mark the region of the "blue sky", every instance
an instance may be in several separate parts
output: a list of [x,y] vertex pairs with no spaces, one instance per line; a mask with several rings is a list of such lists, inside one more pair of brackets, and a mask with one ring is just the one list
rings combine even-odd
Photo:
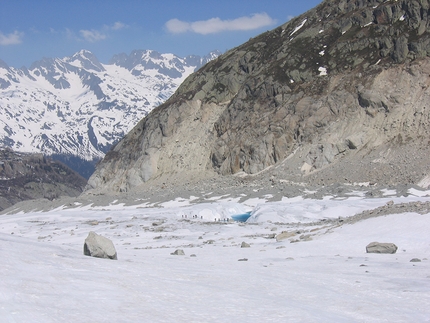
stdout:
[[136,49],[150,49],[165,53],[173,53],[180,56],[194,54],[203,56],[213,50],[225,51],[246,42],[250,38],[284,23],[293,17],[301,14],[319,4],[321,0],[219,0],[215,1],[167,0],[151,1],[134,0],[0,0],[0,59],[12,67],[30,66],[33,62],[45,57],[61,57],[70,56],[82,49],[91,50],[102,63],[107,63],[114,54],[129,53]]

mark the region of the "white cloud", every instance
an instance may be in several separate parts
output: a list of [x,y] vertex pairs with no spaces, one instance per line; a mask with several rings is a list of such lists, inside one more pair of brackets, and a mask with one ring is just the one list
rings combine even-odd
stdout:
[[105,25],[99,30],[94,29],[88,30],[79,30],[80,34],[83,39],[89,42],[95,42],[103,40],[107,38],[109,34],[109,31],[115,31],[123,29],[128,27],[127,25],[118,21],[119,22],[116,22],[112,25]]
[[179,33],[192,32],[205,35],[213,33],[217,33],[225,31],[241,31],[257,29],[266,26],[272,25],[276,23],[276,20],[272,19],[267,13],[260,13],[259,14],[255,14],[249,17],[241,17],[231,20],[222,20],[219,18],[212,18],[208,20],[191,22],[186,22],[175,18],[167,21],[165,25],[168,31],[175,34]]
[[177,19],[172,19],[168,21],[167,22],[165,25],[168,31],[172,33],[182,33],[186,32],[190,30],[190,23],[184,22]]
[[127,27],[128,26],[120,22],[116,22],[112,25],[114,26],[109,27],[110,29],[115,30],[119,30]]
[[105,34],[100,32],[101,31],[93,30],[80,30],[80,33],[83,38],[87,41],[90,42],[94,42],[98,41],[103,40],[107,37],[106,36]]
[[4,34],[0,32],[0,45],[5,46],[9,45],[13,45],[22,43],[22,39],[24,35],[24,33],[16,31],[14,31],[14,32],[7,35]]

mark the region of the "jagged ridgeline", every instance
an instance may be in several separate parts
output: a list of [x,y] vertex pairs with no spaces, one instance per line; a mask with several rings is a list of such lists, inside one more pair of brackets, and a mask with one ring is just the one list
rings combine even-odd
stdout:
[[354,181],[376,181],[390,183],[417,183],[424,180],[429,172],[428,162],[430,71],[429,4],[427,0],[417,1],[363,1],[330,0],[294,19],[245,43],[212,61],[188,78],[168,101],[154,110],[108,153],[89,181],[90,187],[102,190],[127,191],[148,181],[167,176],[171,180],[184,176],[189,179],[197,178],[199,174],[234,174],[240,172],[255,174],[270,168],[272,173],[282,178],[331,182]]

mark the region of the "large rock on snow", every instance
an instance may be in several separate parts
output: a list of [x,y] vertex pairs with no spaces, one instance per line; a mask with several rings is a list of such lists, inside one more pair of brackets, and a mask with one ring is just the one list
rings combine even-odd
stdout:
[[172,253],[170,254],[173,255],[181,255],[179,256],[185,255],[184,251],[182,249],[178,249],[176,250]]
[[297,233],[293,232],[284,231],[282,232],[277,235],[276,234],[276,239],[278,242],[292,237],[296,235],[296,234]]
[[85,240],[84,247],[84,255],[100,258],[117,259],[117,253],[115,248],[111,240],[99,235],[92,231],[91,231],[88,236]]
[[250,248],[250,244],[246,243],[247,242],[242,242],[241,244],[241,248]]
[[394,243],[388,243],[370,242],[366,247],[366,252],[369,253],[383,253],[392,254],[396,253],[396,252],[398,248]]

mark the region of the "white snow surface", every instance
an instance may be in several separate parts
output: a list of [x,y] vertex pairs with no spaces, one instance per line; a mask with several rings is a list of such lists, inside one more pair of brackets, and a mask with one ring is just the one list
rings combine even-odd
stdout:
[[[179,198],[161,207],[144,204],[128,207],[116,201],[105,207],[82,206],[71,209],[63,207],[47,212],[36,212],[0,215],[0,322],[430,322],[430,214],[403,213],[372,218],[352,224],[326,226],[313,222],[308,227],[303,223],[330,218],[347,217],[385,204],[391,200],[395,203],[430,200],[429,195],[411,193],[408,197],[369,199],[358,197],[339,199],[328,197],[322,200],[295,198],[272,203],[263,198],[246,203],[226,202],[225,197],[203,204],[193,204],[194,198]],[[83,256],[83,242],[91,230],[112,240],[118,253],[118,261]],[[399,248],[396,254],[366,254],[365,246],[372,241],[395,243]],[[313,234],[312,240],[292,243],[288,239],[278,242],[268,235],[284,231],[300,231],[305,234]],[[247,210],[253,210],[250,223],[218,221]],[[185,256],[170,255],[177,249],[184,250]],[[240,248],[242,241],[249,243],[251,248]],[[420,258],[422,262],[409,262],[413,258]]]
[[320,72],[319,76],[326,76],[327,74],[327,68],[325,67],[319,67],[318,70]]

